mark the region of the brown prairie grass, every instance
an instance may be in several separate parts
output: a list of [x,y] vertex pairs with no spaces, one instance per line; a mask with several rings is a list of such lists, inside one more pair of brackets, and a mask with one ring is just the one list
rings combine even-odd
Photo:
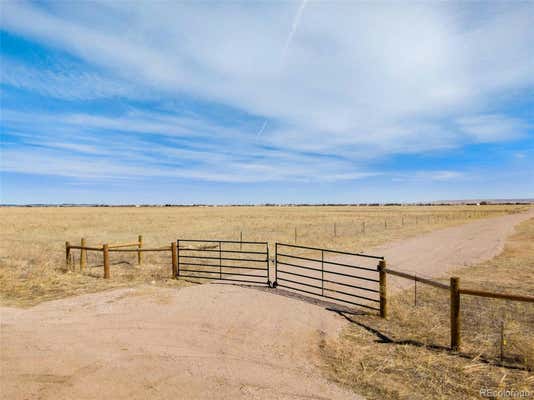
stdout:
[[[480,388],[526,390],[533,394],[534,387],[534,304],[461,295],[462,326],[462,347],[460,353],[449,352],[449,291],[418,284],[416,307],[413,288],[398,293],[391,300],[388,321],[369,315],[345,315],[353,321],[337,342],[325,344],[322,349],[326,372],[330,378],[352,388],[370,399],[407,399],[446,398],[469,399],[480,398]],[[531,295],[534,279],[534,218],[519,225],[514,235],[508,240],[503,253],[491,260],[476,266],[458,270],[454,275],[459,276],[463,287],[510,293]],[[501,330],[504,326],[503,356],[501,360]]]
[[[137,266],[135,253],[110,253],[112,279],[103,281],[101,253],[88,252],[89,267],[87,273],[70,273],[65,270],[65,240],[77,245],[83,236],[90,247],[104,243],[131,242],[136,240],[138,234],[144,235],[144,247],[165,246],[179,238],[239,240],[242,231],[244,241],[261,241],[294,243],[297,229],[297,243],[351,251],[361,251],[394,239],[404,238],[448,226],[461,224],[475,219],[520,212],[526,206],[497,206],[367,207],[140,207],[109,208],[103,207],[46,208],[0,207],[0,304],[14,306],[30,306],[40,302],[72,295],[152,282],[157,285],[182,285],[171,278],[170,253],[145,253],[143,265]],[[79,263],[79,250],[74,250],[75,263]]]

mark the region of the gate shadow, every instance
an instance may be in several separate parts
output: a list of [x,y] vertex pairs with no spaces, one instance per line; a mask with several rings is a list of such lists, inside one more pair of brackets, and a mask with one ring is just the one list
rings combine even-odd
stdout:
[[332,310],[344,318],[350,323],[356,325],[361,328],[374,335],[378,339],[374,342],[384,344],[405,346],[408,345],[423,348],[432,351],[444,353],[473,361],[476,360],[481,363],[485,364],[513,370],[524,370],[529,371],[529,369],[523,366],[507,363],[503,361],[498,361],[485,357],[480,354],[473,354],[456,351],[446,346],[436,344],[426,343],[411,339],[397,340],[374,328],[359,321],[354,320],[347,315],[349,313],[337,310]]
[[309,295],[305,295],[285,289],[275,288],[271,288],[264,285],[246,284],[226,282],[210,282],[210,284],[216,284],[237,286],[247,288],[264,292],[275,295],[293,299],[322,307],[329,311],[339,313],[340,315],[344,314],[355,315],[373,315],[372,312],[352,308],[341,304],[326,300],[312,297]]
[[485,357],[479,354],[475,355],[451,350],[449,347],[435,344],[429,344],[409,339],[401,340],[397,340],[389,336],[385,333],[379,330],[352,318],[349,316],[364,316],[377,315],[374,313],[362,310],[358,310],[329,301],[314,298],[284,289],[274,288],[270,288],[262,285],[242,284],[227,282],[212,282],[209,284],[217,284],[237,286],[265,292],[272,294],[305,302],[322,307],[341,316],[350,323],[362,328],[376,337],[375,342],[387,345],[411,346],[424,348],[431,351],[445,353],[466,359],[474,360],[475,359],[482,363],[514,370],[528,370],[525,367],[496,361]]

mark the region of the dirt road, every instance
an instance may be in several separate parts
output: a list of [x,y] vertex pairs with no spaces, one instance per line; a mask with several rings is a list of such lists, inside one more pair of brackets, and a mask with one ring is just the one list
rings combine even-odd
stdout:
[[[478,220],[468,224],[443,229],[409,239],[392,242],[374,249],[371,252],[385,257],[390,268],[416,273],[428,277],[448,277],[452,270],[491,259],[502,251],[507,237],[513,232],[515,226],[521,222],[534,217],[534,207],[524,213]],[[410,281],[400,278],[391,277],[391,290],[397,290],[412,285]]]
[[359,399],[355,395],[327,381],[317,366],[319,346],[323,340],[335,338],[345,322],[340,316],[315,305],[253,289],[221,284],[192,286],[179,290],[150,287],[123,289],[48,302],[27,310],[2,308],[1,368],[0,397],[4,399],[170,399]]
[[[29,309],[1,308],[0,397],[4,399],[146,399],[213,399],[356,399],[361,398],[326,380],[321,372],[319,350],[321,343],[335,338],[346,323],[344,319],[320,306],[265,291],[222,284],[192,286],[178,290],[147,287],[117,290],[47,302]],[[532,209],[527,215],[514,215],[478,221],[464,226],[446,229],[415,238],[390,244],[374,251],[386,255],[390,267],[419,272],[426,275],[442,275],[452,268],[489,258],[500,251],[506,237],[518,222],[534,216]]]

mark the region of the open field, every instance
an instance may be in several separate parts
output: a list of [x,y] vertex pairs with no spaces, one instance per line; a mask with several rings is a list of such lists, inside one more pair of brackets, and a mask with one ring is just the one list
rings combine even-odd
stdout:
[[[449,341],[449,292],[425,285],[409,283],[409,287],[399,292],[392,298],[388,321],[369,315],[346,315],[353,323],[346,327],[338,342],[323,348],[327,372],[331,378],[363,394],[370,399],[479,398],[479,388],[527,390],[534,392],[534,305],[530,303],[462,296],[462,352],[460,356],[451,354],[447,349]],[[518,294],[531,295],[534,287],[534,217],[518,226],[514,235],[509,238],[503,252],[496,257],[478,265],[454,271],[453,275],[460,277],[463,285],[471,288]],[[499,367],[500,363],[521,369]]]
[[[7,398],[23,398],[37,394],[43,398],[65,399],[76,397],[98,398],[105,395],[120,398],[131,398],[185,396],[195,398],[294,398],[314,396],[329,398],[358,398],[351,390],[370,398],[477,398],[480,387],[530,389],[533,381],[528,372],[494,366],[483,362],[481,356],[495,362],[495,331],[488,325],[476,330],[483,320],[502,310],[497,305],[486,307],[479,303],[465,304],[464,327],[477,333],[467,340],[465,329],[463,335],[467,351],[476,353],[465,358],[439,348],[446,345],[447,318],[435,310],[446,310],[446,301],[424,288],[419,288],[417,308],[412,305],[411,290],[399,294],[392,303],[388,323],[371,316],[348,316],[361,325],[348,325],[345,318],[318,305],[282,295],[281,290],[256,290],[228,285],[204,285],[173,290],[139,285],[141,278],[127,279],[128,273],[152,280],[160,270],[151,264],[139,268],[118,266],[124,272],[108,282],[90,276],[61,273],[64,253],[57,249],[58,276],[65,276],[59,283],[77,282],[66,291],[55,293],[46,287],[42,290],[50,296],[66,296],[72,289],[95,291],[122,285],[136,285],[131,289],[127,288],[43,303],[30,309],[3,308],[3,348],[8,349],[2,353],[3,375]],[[501,256],[480,266],[462,270],[462,278],[473,285],[492,279],[503,279],[507,284],[494,289],[529,291],[531,287],[532,246],[534,219],[521,225]],[[530,311],[508,304],[506,363],[527,363],[533,338],[523,335],[532,331]],[[391,343],[382,343],[364,325],[391,338]],[[83,285],[84,279],[101,283]],[[28,363],[28,357],[42,361]],[[341,383],[343,387],[335,386],[330,380]]]
[[[418,287],[416,308],[413,304],[413,288],[400,287],[390,302],[390,318],[386,321],[368,314],[342,314],[327,310],[332,304],[300,297],[283,290],[222,284],[190,285],[170,278],[170,260],[148,254],[142,267],[136,265],[136,253],[112,257],[128,262],[112,265],[112,279],[102,280],[102,267],[95,267],[88,273],[64,273],[64,240],[84,236],[90,244],[101,243],[99,209],[75,209],[66,209],[71,218],[60,218],[62,209],[30,211],[18,209],[8,216],[12,234],[4,237],[9,245],[2,249],[2,293],[4,305],[23,306],[42,303],[30,308],[2,307],[1,398],[20,399],[35,397],[47,399],[94,398],[219,398],[294,399],[301,398],[370,399],[479,398],[480,387],[533,390],[533,377],[524,368],[531,368],[534,320],[532,305],[473,298],[462,303],[464,346],[460,355],[448,351],[448,293],[434,293],[432,288]],[[450,258],[460,266],[478,259],[484,252],[491,257],[501,243],[495,239],[489,247],[472,238],[482,228],[501,240],[518,221],[528,219],[508,241],[504,252],[495,259],[457,272],[468,286],[524,294],[532,292],[534,224],[532,213],[476,221],[467,225],[434,231],[446,225],[455,225],[478,218],[442,218],[443,224],[390,227],[380,231],[377,223],[382,217],[380,208],[368,219],[374,218],[378,230],[348,238],[322,236],[326,247],[338,247],[336,240],[351,242],[354,251],[380,244],[383,252],[395,249],[399,262],[413,254],[413,246],[436,257],[429,271],[447,271],[451,265],[445,254],[460,253]],[[210,219],[224,219],[224,208],[215,208],[186,218],[188,209],[148,209],[148,222],[140,209],[104,209],[104,214],[115,224],[103,239],[110,242],[135,240],[137,233],[144,233],[146,246],[158,246],[177,237],[171,229],[161,233],[170,221],[183,217],[192,236],[197,236],[193,227],[207,229]],[[271,223],[273,214],[288,226],[288,218],[305,218],[308,209],[283,209],[241,208],[243,214],[234,221],[250,220],[256,211]],[[501,316],[506,314],[504,364],[521,368],[501,367],[498,343]],[[331,223],[325,217],[332,209],[315,208],[316,216],[323,218],[323,230]],[[458,250],[459,242],[473,244],[469,252]],[[14,233],[17,220],[23,222],[20,237]],[[492,212],[499,215],[519,209],[501,209]],[[385,245],[389,238],[410,238]],[[85,231],[79,231],[80,220],[85,221]],[[67,296],[86,292],[101,292],[72,297]],[[418,230],[428,233],[413,239]],[[435,235],[440,234],[441,243],[435,243]],[[139,231],[141,216],[145,229]],[[32,258],[24,254],[28,246]],[[43,300],[65,297],[55,301]]]
[[490,206],[319,207],[261,207],[103,208],[88,207],[64,208],[0,208],[0,273],[1,303],[7,305],[33,305],[42,301],[71,295],[152,282],[159,285],[174,286],[185,284],[170,278],[170,260],[168,255],[146,253],[143,267],[136,266],[135,254],[115,253],[112,257],[112,271],[112,279],[108,282],[102,281],[102,267],[93,267],[102,264],[101,253],[89,253],[89,272],[85,274],[65,273],[64,246],[66,240],[76,245],[82,236],[86,238],[88,245],[134,241],[139,233],[144,235],[144,246],[164,246],[179,238],[189,238],[239,240],[242,233],[243,240],[295,243],[295,230],[296,241],[307,245],[356,251],[369,251],[372,247],[397,239],[409,237],[448,226],[457,225],[482,218],[519,212],[529,206]]

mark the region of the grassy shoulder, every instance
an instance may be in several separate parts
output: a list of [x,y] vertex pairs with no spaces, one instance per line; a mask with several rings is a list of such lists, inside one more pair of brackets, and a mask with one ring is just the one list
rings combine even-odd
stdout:
[[112,263],[111,268],[112,278],[108,280],[103,279],[103,268],[99,266],[90,266],[87,271],[83,273],[70,271],[63,267],[58,267],[56,262],[50,262],[36,265],[14,264],[5,263],[0,270],[0,305],[12,307],[30,307],[45,301],[54,300],[70,296],[91,293],[123,287],[133,287],[147,284],[162,287],[178,287],[189,286],[188,282],[172,279],[170,263],[146,263],[140,266],[128,262]]
[[[529,391],[534,396],[534,304],[466,296],[462,296],[462,348],[459,354],[449,352],[449,292],[419,284],[416,301],[414,288],[398,293],[391,300],[388,321],[369,315],[345,315],[351,322],[337,342],[323,344],[322,351],[326,372],[330,378],[371,399],[481,398],[480,389]],[[461,277],[462,287],[531,295],[534,289],[534,218],[519,225],[500,255],[485,263],[456,271],[455,275]]]

